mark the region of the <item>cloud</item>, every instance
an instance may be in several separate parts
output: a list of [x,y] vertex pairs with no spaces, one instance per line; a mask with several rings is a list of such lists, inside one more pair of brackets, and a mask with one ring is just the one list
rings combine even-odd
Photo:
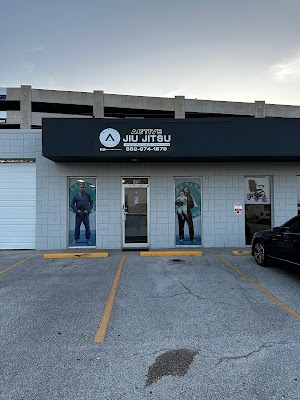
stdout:
[[25,69],[28,71],[26,72],[33,73],[35,69],[35,65],[32,63],[28,63],[30,62],[26,63],[25,64]]
[[271,67],[271,73],[274,79],[279,80],[286,80],[295,79],[300,80],[300,54],[299,54],[293,58],[287,61],[276,64]]
[[35,53],[40,52],[44,50],[44,46],[38,46],[36,47],[28,48],[24,50],[25,52],[30,53]]
[[178,89],[177,89],[167,92],[163,97],[173,98],[173,97],[177,96],[184,95],[184,91],[180,88]]
[[49,76],[48,79],[48,87],[51,88],[55,86],[56,84],[55,79],[51,76]]

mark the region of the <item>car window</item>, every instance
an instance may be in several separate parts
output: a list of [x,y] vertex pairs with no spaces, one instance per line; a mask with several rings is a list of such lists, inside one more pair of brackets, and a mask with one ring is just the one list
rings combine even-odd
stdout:
[[287,225],[288,230],[292,233],[300,233],[300,219],[298,219],[292,222],[292,223]]

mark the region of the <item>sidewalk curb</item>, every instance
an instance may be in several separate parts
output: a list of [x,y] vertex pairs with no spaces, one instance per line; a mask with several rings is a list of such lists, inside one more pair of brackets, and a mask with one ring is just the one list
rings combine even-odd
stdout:
[[234,250],[233,252],[232,250],[232,255],[237,256],[251,256],[251,250]]

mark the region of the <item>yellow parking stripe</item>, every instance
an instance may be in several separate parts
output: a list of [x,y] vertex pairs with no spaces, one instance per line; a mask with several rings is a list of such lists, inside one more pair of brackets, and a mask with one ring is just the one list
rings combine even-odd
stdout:
[[76,253],[45,253],[43,256],[43,258],[47,259],[56,258],[101,258],[108,257],[108,253],[106,252],[93,252],[89,253],[80,252]]
[[123,267],[125,262],[126,256],[123,256],[120,262],[114,279],[108,299],[101,320],[96,334],[94,339],[94,343],[100,343],[104,342],[107,329],[109,322],[112,309],[117,290],[118,285],[122,270]]
[[217,257],[222,261],[228,266],[234,270],[239,274],[247,281],[251,284],[257,289],[269,298],[275,303],[282,308],[287,312],[298,320],[300,320],[300,314],[284,303],[271,293],[245,274],[227,260],[222,256],[218,255]]
[[0,275],[3,274],[8,271],[12,269],[22,263],[30,259],[31,258],[27,258],[25,259],[20,261],[16,263],[2,271],[0,271]]
[[187,251],[177,250],[179,251],[173,250],[175,251],[146,251],[140,252],[140,256],[202,256],[202,252],[200,251]]

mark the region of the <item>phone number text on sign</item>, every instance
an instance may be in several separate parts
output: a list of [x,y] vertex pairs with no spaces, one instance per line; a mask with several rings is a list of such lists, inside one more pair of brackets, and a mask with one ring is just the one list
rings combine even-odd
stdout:
[[141,146],[143,147],[131,146],[126,146],[126,151],[136,152],[140,151],[141,152],[150,151],[154,151],[158,152],[167,151],[167,147],[161,147],[155,146],[151,147]]

